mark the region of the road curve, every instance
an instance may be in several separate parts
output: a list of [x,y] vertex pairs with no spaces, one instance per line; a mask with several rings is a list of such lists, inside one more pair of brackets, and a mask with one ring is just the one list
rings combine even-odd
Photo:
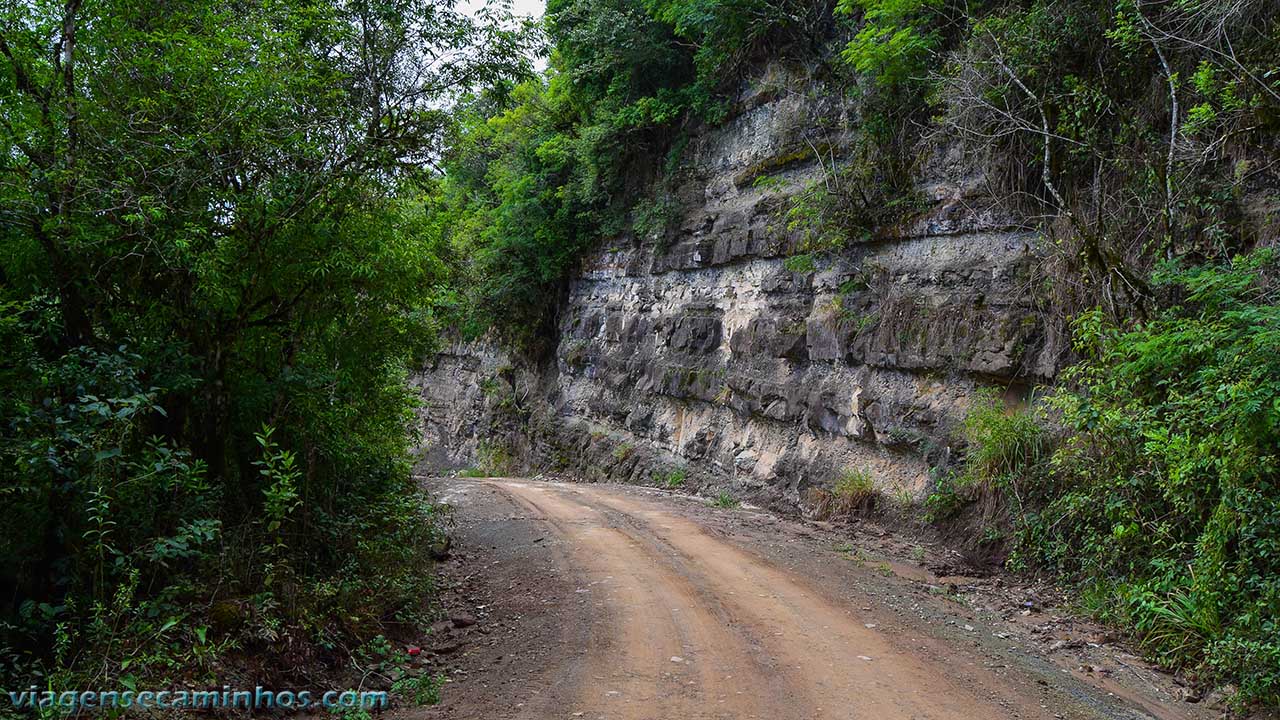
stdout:
[[560,679],[556,707],[530,706],[520,717],[608,718],[615,720],[700,719],[847,720],[1046,718],[1087,717],[1075,708],[1050,707],[1006,679],[916,638],[889,637],[846,601],[825,595],[798,576],[768,563],[656,503],[592,486],[506,480],[486,481],[559,537],[582,583],[579,593],[589,593],[596,617],[582,647],[564,650],[582,654],[571,675]]

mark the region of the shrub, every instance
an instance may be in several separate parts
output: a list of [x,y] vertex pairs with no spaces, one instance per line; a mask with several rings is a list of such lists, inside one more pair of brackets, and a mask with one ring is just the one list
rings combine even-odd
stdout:
[[[1009,564],[1054,569],[1080,585],[1085,604],[1103,619],[1128,629],[1146,654],[1169,667],[1194,669],[1203,681],[1236,684],[1239,703],[1280,703],[1280,685],[1274,662],[1280,650],[1277,616],[1280,611],[1280,485],[1276,481],[1280,452],[1280,359],[1274,351],[1280,332],[1275,252],[1266,249],[1224,265],[1161,271],[1156,280],[1173,301],[1170,308],[1142,325],[1126,328],[1109,325],[1098,312],[1084,314],[1076,323],[1077,350],[1086,359],[1065,373],[1066,384],[1044,402],[1008,410],[993,392],[981,395],[963,424],[968,447],[960,472],[942,474],[927,503],[931,517],[941,519],[977,502],[986,529],[1011,528],[1014,548]],[[1055,411],[1063,433],[1059,439],[1048,429],[1047,410]]]
[[853,469],[844,471],[834,482],[832,490],[828,491],[818,488],[811,495],[810,502],[813,514],[817,519],[846,518],[868,515],[873,511],[878,500],[879,494],[869,473]]
[[[948,520],[958,514],[962,509],[976,507],[978,514],[977,522],[981,528],[1002,530],[1023,520],[1023,501],[1038,485],[1047,470],[1047,457],[1051,449],[1049,430],[1035,400],[1025,406],[1008,407],[996,390],[988,388],[978,392],[974,397],[963,424],[965,447],[964,462],[960,469],[941,469],[936,473],[934,488],[925,502],[928,519],[932,521]],[[1015,505],[1012,516],[1008,506],[1011,502]]]
[[966,458],[966,477],[972,484],[1016,478],[1030,471],[1043,459],[1046,449],[1046,431],[1031,408],[1006,409],[993,390],[982,391],[966,416],[964,425],[968,447]]
[[655,198],[638,202],[633,209],[633,228],[637,236],[645,240],[658,241],[666,237],[677,218],[679,206],[673,197],[667,193]]
[[[1176,303],[1150,321],[1130,329],[1109,326],[1098,312],[1084,315],[1077,324],[1078,349],[1087,359],[1066,374],[1076,388],[1065,388],[1051,398],[1068,434],[1052,458],[1051,484],[1038,495],[1036,510],[1027,514],[1019,550],[1028,560],[1068,573],[1093,587],[1099,606],[1112,606],[1111,618],[1129,627],[1147,653],[1169,666],[1195,668],[1205,680],[1237,684],[1241,701],[1280,705],[1280,676],[1273,661],[1280,653],[1280,407],[1280,296],[1274,279],[1277,266],[1275,251],[1261,250],[1227,264],[1163,271],[1156,279]],[[1011,447],[1015,463],[1030,456],[1037,446],[1023,441]],[[1007,468],[1005,454],[996,453],[982,467]]]
[[1000,512],[1002,499],[1009,498],[1020,504],[1028,489],[1026,485],[1033,484],[1042,476],[1048,449],[1048,433],[1036,409],[1034,400],[1025,407],[1007,407],[995,390],[988,389],[977,394],[964,422],[964,430],[967,446],[963,471],[956,480],[956,488],[971,501],[979,500],[983,508],[983,518],[989,522]]

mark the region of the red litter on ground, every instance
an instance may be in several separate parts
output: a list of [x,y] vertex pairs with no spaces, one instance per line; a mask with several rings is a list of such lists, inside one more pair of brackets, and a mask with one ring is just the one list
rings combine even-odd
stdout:
[[415,656],[419,655],[421,651],[420,647],[416,646],[410,646],[406,649],[409,656]]

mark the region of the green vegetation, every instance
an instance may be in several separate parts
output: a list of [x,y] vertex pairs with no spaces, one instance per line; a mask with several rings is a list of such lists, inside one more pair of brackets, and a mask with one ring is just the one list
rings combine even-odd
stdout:
[[415,705],[420,706],[436,705],[441,701],[440,693],[445,681],[444,675],[420,675],[401,678],[393,683],[392,692],[409,700]]
[[959,471],[943,469],[926,508],[938,521],[976,516],[982,544],[1008,543],[1014,567],[1051,569],[1081,584],[1082,595],[1100,616],[1130,630],[1150,655],[1168,666],[1187,669],[1202,683],[1233,684],[1240,704],[1280,705],[1280,594],[1274,581],[1277,537],[1275,361],[1264,348],[1275,348],[1274,262],[1269,251],[1249,252],[1263,228],[1248,221],[1243,199],[1259,181],[1280,124],[1280,83],[1274,69],[1278,25],[1265,3],[1093,1],[1086,2],[962,3],[949,0],[841,0],[837,11],[857,24],[842,57],[872,84],[863,99],[867,137],[915,117],[933,138],[971,140],[1013,209],[1051,217],[1041,227],[1051,240],[1040,300],[1051,315],[1079,318],[1069,330],[1079,362],[1050,397],[1011,411],[991,396],[977,402],[965,427],[968,456]]
[[[472,20],[446,1],[182,2],[151,6],[107,0],[96,4],[9,3],[0,16],[0,278],[0,540],[0,580],[14,590],[0,599],[0,678],[67,687],[103,680],[209,679],[223,657],[305,645],[326,660],[350,658],[393,622],[414,624],[430,591],[427,554],[446,520],[410,479],[414,395],[405,378],[444,335],[497,338],[535,352],[556,336],[554,307],[583,254],[603,240],[667,244],[675,235],[687,146],[730,115],[742,79],[762,62],[796,60],[845,102],[847,143],[797,142],[735,177],[739,188],[791,195],[775,206],[787,271],[814,274],[856,243],[891,235],[929,203],[917,187],[922,163],[959,157],[984,171],[997,211],[1037,220],[1046,256],[1026,285],[1046,317],[1076,318],[1050,339],[1075,349],[1060,387],[1012,410],[995,395],[979,397],[964,428],[964,465],[941,469],[926,510],[939,523],[976,518],[981,544],[1004,547],[1014,568],[1058,572],[1100,616],[1130,630],[1150,655],[1207,683],[1235,684],[1240,704],[1280,705],[1280,490],[1276,486],[1280,382],[1275,253],[1254,249],[1274,234],[1275,138],[1280,126],[1280,23],[1266,1],[1046,0],[550,0],[543,27],[517,29],[493,7]],[[808,499],[822,517],[869,514],[878,500],[868,475],[850,471]],[[860,296],[884,278],[871,267],[842,284],[832,312],[857,335],[873,330],[882,316]],[[475,474],[506,475],[515,465],[510,448],[482,445]],[[521,411],[506,381],[494,376],[481,388],[499,411]],[[818,180],[795,189],[780,175],[795,162],[820,162]],[[397,691],[426,703],[437,696],[438,680],[419,677]],[[520,57],[546,44],[549,70],[533,77]],[[671,488],[686,480],[679,468],[654,479]],[[589,362],[583,342],[567,353],[573,366]],[[635,456],[626,443],[613,449],[619,464]],[[713,504],[739,506],[726,490]]]
[[897,87],[915,82],[929,71],[928,61],[935,57],[941,42],[938,26],[945,0],[838,0],[836,14],[853,17],[860,15],[862,23],[856,34],[843,50],[843,58],[862,73],[872,77],[882,86]]
[[966,426],[970,448],[963,471],[931,498],[932,508],[953,514],[970,501],[982,500],[984,523],[1006,527],[1013,547],[1012,566],[1049,568],[1080,582],[1085,605],[1104,619],[1129,629],[1145,651],[1168,666],[1192,669],[1205,682],[1237,684],[1240,703],[1280,703],[1280,627],[1276,626],[1280,603],[1280,486],[1276,484],[1280,411],[1280,362],[1275,351],[1280,325],[1275,252],[1264,249],[1222,265],[1183,269],[1169,267],[1156,275],[1154,286],[1174,299],[1170,307],[1136,328],[1106,323],[1101,312],[1085,313],[1076,324],[1077,349],[1085,360],[1067,371],[1067,385],[1030,410],[1006,412],[991,398],[975,407]]
[[867,556],[855,545],[851,542],[844,542],[836,546],[835,550],[844,559],[853,563],[860,568],[865,567],[868,560]]
[[869,499],[875,495],[874,483],[869,473],[864,471],[851,469],[844,472],[837,480],[833,488],[833,494],[839,498],[862,502]]
[[509,449],[500,445],[490,442],[481,442],[478,447],[476,453],[479,463],[478,467],[470,470],[474,470],[476,474],[468,474],[464,472],[463,476],[472,477],[505,477],[513,474],[515,469],[515,462]]
[[[521,344],[536,348],[540,338],[550,337],[548,322],[562,282],[584,252],[603,239],[632,230],[642,238],[661,240],[667,233],[676,208],[667,188],[679,169],[691,122],[720,120],[727,113],[727,90],[754,57],[782,57],[792,52],[811,52],[833,21],[826,7],[806,0],[550,0],[547,9],[546,31],[554,48],[546,75],[510,88],[508,92],[477,94],[460,108],[461,128],[444,159],[447,175],[436,210],[461,258],[467,281],[459,283],[460,299],[469,310],[464,329],[476,335],[493,326]],[[651,195],[641,189],[650,183],[658,188]]]
[[997,515],[1005,511],[1004,498],[1011,497],[1020,501],[1028,491],[1022,486],[1042,479],[1047,468],[1048,435],[1043,414],[1038,414],[1034,405],[1008,408],[998,393],[989,389],[978,394],[968,412],[964,425],[965,440],[967,447],[966,463],[962,472],[948,474],[938,480],[926,503],[929,519],[944,520],[953,516],[964,506],[977,502],[982,512],[982,525],[990,526],[997,521]]
[[1156,281],[1179,300],[1143,326],[1125,329],[1102,323],[1098,312],[1081,317],[1077,330],[1079,348],[1087,359],[1068,375],[1082,390],[1053,397],[1068,435],[1053,458],[1053,475],[1042,510],[1028,520],[1020,543],[1029,559],[1101,582],[1108,591],[1096,593],[1098,611],[1132,629],[1146,650],[1169,665],[1194,667],[1212,681],[1238,683],[1242,700],[1280,705],[1280,452],[1280,360],[1275,353],[1280,326],[1275,253],[1266,249],[1219,266],[1160,272]]
[[414,395],[404,380],[450,317],[448,248],[427,202],[439,180],[421,170],[451,123],[441,107],[456,92],[520,74],[519,35],[475,23],[443,2],[126,2],[8,3],[0,11],[0,343],[0,585],[0,680],[59,688],[183,681],[212,684],[222,658],[251,651],[261,668],[297,668],[296,658],[272,660],[279,651],[338,662],[388,622],[415,622],[430,597],[428,547],[442,532],[442,516],[409,477]]
[[674,490],[683,486],[686,479],[686,472],[684,468],[676,468],[665,473],[655,475],[655,479],[659,484],[668,489]]
[[[465,265],[459,300],[475,333],[494,327],[529,346],[545,336],[560,284],[584,252],[606,236],[666,244],[677,209],[673,197],[691,128],[724,120],[735,83],[755,60],[803,57],[828,86],[847,90],[854,118],[847,147],[791,147],[737,175],[737,187],[785,193],[781,170],[797,160],[818,160],[824,172],[775,209],[789,272],[813,274],[855,243],[889,233],[929,204],[915,188],[922,162],[941,149],[962,149],[967,165],[985,168],[990,192],[1014,216],[1040,219],[1046,260],[1027,286],[1046,316],[1080,320],[1053,333],[1078,364],[1058,391],[1011,410],[996,395],[979,398],[963,431],[968,455],[960,468],[941,468],[925,509],[939,523],[976,517],[978,543],[1007,550],[1015,568],[1054,570],[1083,587],[1109,619],[1133,631],[1151,655],[1172,667],[1193,668],[1204,682],[1236,683],[1240,701],[1277,704],[1275,544],[1272,400],[1265,349],[1275,344],[1269,258],[1248,252],[1269,230],[1256,219],[1260,188],[1275,188],[1271,164],[1280,115],[1280,76],[1274,66],[1280,26],[1265,2],[1090,0],[1083,2],[962,2],[958,0],[839,0],[834,6],[785,0],[556,0],[549,5],[550,70],[504,94],[477,94],[465,104],[463,127],[445,157],[447,176],[439,191],[440,224]],[[878,325],[879,310],[854,301],[877,277],[871,271],[847,281],[832,312],[861,335]],[[868,512],[874,496],[856,478],[807,498],[822,516]]]
[[855,336],[862,335],[872,328],[879,320],[879,314],[874,312],[868,313],[859,313],[853,312],[841,307],[838,316],[841,322],[845,323],[852,329]]
[[788,257],[784,262],[784,268],[789,272],[800,274],[811,274],[817,270],[817,264],[813,255],[808,253]]
[[810,489],[809,502],[813,516],[819,519],[848,518],[868,515],[875,507],[879,494],[869,473],[861,470],[850,469],[842,473],[834,482],[831,491],[819,488]]
[[713,501],[712,505],[719,508],[726,509],[735,509],[741,506],[740,501],[735,498],[726,490],[721,490]]
[[988,391],[979,395],[966,417],[964,428],[968,445],[967,465],[960,483],[969,487],[980,487],[985,492],[1017,482],[1019,478],[1034,473],[1044,458],[1047,440],[1045,431],[1033,411],[1025,408],[1006,409],[996,392]]

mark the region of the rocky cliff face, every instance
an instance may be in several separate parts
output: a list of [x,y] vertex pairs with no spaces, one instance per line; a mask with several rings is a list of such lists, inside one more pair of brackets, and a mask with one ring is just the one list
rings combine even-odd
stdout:
[[532,366],[482,346],[456,347],[438,357],[420,379],[428,408],[424,415],[428,464],[434,468],[506,461],[600,477],[646,482],[676,472],[699,484],[722,485],[774,504],[803,507],[809,487],[823,487],[848,471],[866,472],[885,492],[918,496],[927,490],[931,467],[945,461],[974,392],[987,385],[1015,394],[1030,381],[1053,376],[1057,354],[1032,300],[1037,274],[1036,238],[985,195],[982,168],[969,167],[957,149],[935,148],[917,182],[929,207],[900,226],[870,239],[850,239],[840,251],[797,263],[799,240],[782,217],[790,198],[831,171],[814,153],[840,157],[857,122],[855,106],[800,71],[772,67],[743,90],[733,119],[692,139],[677,177],[665,179],[676,208],[664,231],[617,237],[586,258],[561,310],[555,357]]

